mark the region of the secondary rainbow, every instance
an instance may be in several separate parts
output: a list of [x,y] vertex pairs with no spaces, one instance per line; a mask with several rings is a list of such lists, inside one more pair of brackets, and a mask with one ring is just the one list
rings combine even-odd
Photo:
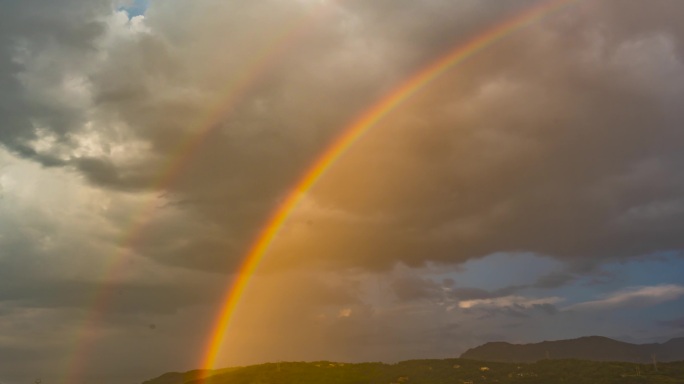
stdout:
[[[245,94],[279,63],[281,58],[296,44],[310,32],[333,9],[335,1],[320,4],[310,12],[289,23],[282,29],[250,60],[242,66],[240,70],[231,77],[223,88],[217,101],[190,126],[201,128],[186,134],[171,152],[158,175],[150,184],[150,189],[154,191],[165,191],[176,181],[197,151],[217,127],[219,121],[229,115],[231,111],[244,98]],[[63,376],[60,381],[64,383],[80,382],[80,376],[86,363],[87,352],[96,338],[94,331],[111,303],[114,292],[111,288],[121,276],[133,251],[140,243],[146,228],[158,207],[158,199],[153,198],[134,215],[129,228],[122,236],[121,247],[122,251],[111,259],[107,266],[103,268],[103,275],[100,279],[100,288],[91,295],[90,309],[80,328],[83,332],[75,341],[74,351]]]
[[213,369],[220,352],[233,315],[250,280],[271,244],[292,212],[307,193],[325,173],[344,153],[351,146],[379,121],[390,112],[432,81],[451,68],[516,31],[556,12],[580,0],[553,0],[543,2],[512,17],[478,35],[455,48],[415,73],[352,121],[303,175],[286,198],[277,208],[256,237],[233,281],[226,292],[221,309],[216,318],[208,340],[204,355],[200,363],[201,369]]

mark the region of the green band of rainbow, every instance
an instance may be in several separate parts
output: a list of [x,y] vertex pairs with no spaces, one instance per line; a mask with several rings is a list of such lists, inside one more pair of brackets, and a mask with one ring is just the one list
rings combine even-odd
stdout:
[[334,163],[360,138],[381,119],[421,89],[451,68],[516,31],[558,11],[580,0],[554,0],[543,2],[508,19],[452,50],[415,73],[355,119],[342,130],[342,134],[334,141],[302,176],[287,197],[279,206],[268,220],[245,257],[244,261],[226,292],[221,309],[216,318],[208,340],[205,352],[199,365],[203,369],[213,369],[220,352],[233,315],[252,277],[272,242],[292,212],[307,193]]

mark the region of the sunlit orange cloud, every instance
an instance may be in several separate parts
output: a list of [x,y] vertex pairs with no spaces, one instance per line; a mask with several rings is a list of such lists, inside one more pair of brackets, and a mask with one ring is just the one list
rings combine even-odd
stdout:
[[288,196],[275,211],[258,234],[235,278],[227,289],[221,310],[218,314],[210,331],[205,352],[199,365],[204,369],[211,369],[215,367],[235,311],[261,261],[279,232],[290,216],[311,189],[341,156],[371,128],[391,112],[420,90],[450,69],[515,32],[574,3],[579,0],[555,0],[542,2],[533,7],[511,17],[494,26],[464,43],[459,44],[453,49],[409,77],[342,129],[341,133],[294,185]]

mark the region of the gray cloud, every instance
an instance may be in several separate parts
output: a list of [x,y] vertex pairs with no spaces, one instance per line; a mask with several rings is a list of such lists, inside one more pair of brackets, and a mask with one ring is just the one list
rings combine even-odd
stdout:
[[[207,288],[196,287],[194,293],[187,285],[179,286],[155,284],[146,285],[129,283],[110,286],[106,288],[108,292],[106,296],[110,301],[108,311],[116,313],[153,313],[172,314],[183,308],[191,306],[204,305],[215,300],[216,293],[207,292]],[[93,299],[97,299],[98,291],[102,289],[100,282],[92,283],[77,281],[60,281],[40,280],[26,283],[14,282],[4,282],[0,287],[0,302],[13,306],[27,308],[67,308],[71,307],[88,309],[94,305]]]
[[[50,156],[38,154],[27,143],[38,138],[40,128],[52,133],[57,141],[68,141],[68,136],[81,120],[80,111],[70,108],[68,101],[56,99],[60,94],[50,92],[51,88],[56,92],[61,80],[59,71],[68,68],[73,59],[95,53],[94,48],[96,39],[103,34],[105,27],[97,18],[106,15],[110,9],[107,1],[97,1],[86,4],[73,0],[47,1],[29,4],[20,1],[8,0],[2,2],[3,14],[0,18],[0,80],[3,84],[0,98],[3,102],[0,111],[0,141],[15,152],[34,158],[47,165],[61,165],[60,161]],[[20,75],[32,66],[50,70],[40,72],[40,77],[25,79]]]
[[444,295],[444,290],[438,284],[431,280],[413,276],[408,276],[395,279],[392,283],[392,289],[399,300],[409,300],[425,298],[435,298]]
[[676,318],[671,320],[659,321],[659,325],[663,326],[670,327],[677,329],[684,329],[684,317],[680,318]]
[[684,286],[673,284],[667,284],[665,285],[637,287],[633,287],[612,293],[601,299],[577,303],[565,308],[568,310],[609,310],[622,307],[643,307],[655,305],[663,302],[675,300],[684,295]]
[[[312,259],[383,269],[398,261],[415,266],[427,261],[458,262],[500,251],[526,251],[564,258],[628,257],[683,247],[677,232],[682,220],[678,200],[684,184],[678,176],[681,113],[672,101],[684,90],[679,46],[682,34],[670,8],[661,7],[640,18],[632,7],[621,7],[616,16],[609,4],[578,4],[557,17],[564,22],[545,21],[516,34],[461,65],[389,116],[327,174],[310,196],[320,206],[374,219],[352,224],[337,217],[316,219],[316,241],[328,246],[319,247],[302,236],[283,243],[283,264]],[[222,235],[202,236],[180,248],[147,254],[161,261],[198,268],[236,265],[212,260],[238,259],[273,209],[303,171],[348,121],[410,72],[492,23],[530,5],[527,1],[496,8],[474,3],[443,3],[407,4],[388,13],[382,3],[338,5],[321,20],[305,19],[305,5],[262,4],[239,7],[200,3],[193,5],[151,3],[144,21],[102,20],[106,6],[87,9],[47,24],[58,31],[56,41],[14,25],[6,36],[19,36],[4,48],[6,62],[24,62],[5,73],[31,82],[13,83],[26,104],[38,108],[44,98],[75,75],[67,70],[76,58],[82,61],[83,102],[53,104],[51,117],[33,128],[8,131],[4,145],[47,164],[69,166],[103,188],[133,190],[160,186],[156,181],[171,167],[180,169],[163,187],[186,209],[222,228]],[[236,73],[250,73],[256,53],[274,44],[292,19],[309,24],[311,31],[269,62],[231,106],[225,105]],[[194,132],[212,129],[192,157],[180,165],[174,163]],[[40,115],[23,108],[13,108],[17,120],[41,122]],[[85,140],[100,141],[99,150],[84,154]],[[52,143],[47,150],[26,143],[41,139]],[[177,255],[194,251],[202,255],[198,262]],[[39,63],[51,59],[64,65],[47,67]],[[426,30],[421,19],[436,17]],[[131,154],[126,158],[116,154],[116,147]],[[97,127],[87,136],[87,124]]]
[[537,304],[532,307],[543,312],[549,315],[554,315],[558,313],[558,309],[555,305],[551,304]]
[[562,286],[574,280],[576,277],[569,273],[565,272],[553,272],[539,278],[535,284],[534,283],[535,287],[544,288],[554,288]]

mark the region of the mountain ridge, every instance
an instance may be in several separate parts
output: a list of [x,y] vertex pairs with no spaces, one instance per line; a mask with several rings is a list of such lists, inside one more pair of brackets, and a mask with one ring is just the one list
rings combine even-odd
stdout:
[[574,339],[566,339],[525,344],[514,344],[506,342],[490,342],[465,351],[460,357],[466,359],[501,362],[534,362],[546,359],[574,359],[594,361],[618,361],[640,363],[646,363],[655,361],[677,361],[684,360],[684,337],[674,338],[662,343],[633,344],[601,336],[586,336]]
[[263,384],[267,383],[290,384],[411,384],[465,384],[536,384],[559,383],[588,384],[684,384],[684,361],[654,364],[638,364],[626,362],[605,362],[574,360],[550,359],[532,363],[515,363],[487,362],[456,358],[446,359],[409,360],[390,364],[378,362],[354,363],[344,363],[329,361],[266,363],[255,365],[207,371],[171,372],[147,381],[141,384]]
[[[609,384],[684,384],[684,337],[673,338],[663,343],[633,344],[601,336],[587,336],[578,338],[526,344],[514,344],[502,341],[486,343],[465,352],[458,358],[418,360],[408,360],[390,364],[381,362],[347,363],[328,361],[265,363],[240,367],[230,367],[212,370],[194,370],[186,372],[168,372],[141,384],[250,384],[254,383],[315,384],[321,383],[336,384],[404,383],[410,380],[417,383],[441,384],[458,382],[511,384],[559,382],[564,381],[579,384],[594,384],[598,382]],[[652,363],[655,354],[657,364]]]

